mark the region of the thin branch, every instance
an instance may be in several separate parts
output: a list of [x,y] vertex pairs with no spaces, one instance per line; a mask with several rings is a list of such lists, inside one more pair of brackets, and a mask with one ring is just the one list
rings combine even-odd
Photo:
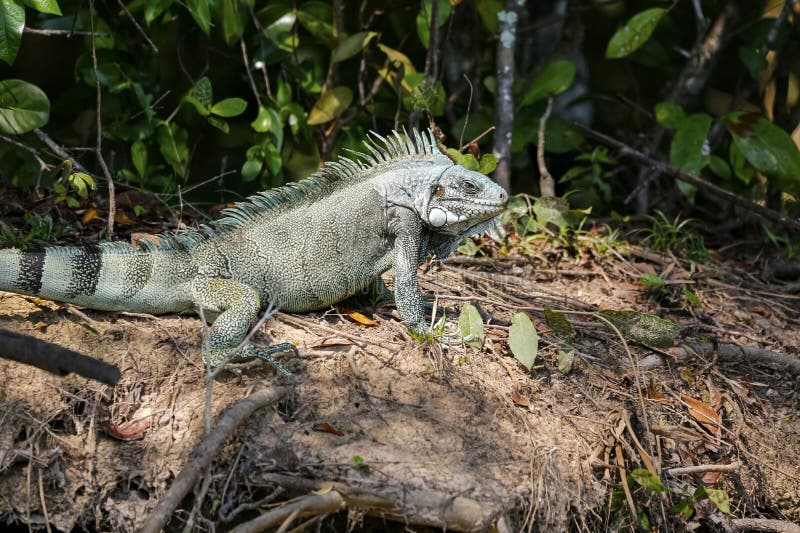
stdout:
[[577,123],[573,123],[572,127],[582,133],[587,137],[619,151],[620,156],[629,158],[643,165],[669,177],[688,183],[709,192],[714,196],[733,203],[738,206],[746,209],[764,219],[796,232],[800,232],[800,221],[794,219],[755,203],[728,190],[700,178],[681,171],[649,156],[613,138]]
[[42,29],[25,26],[24,29],[24,33],[47,36],[56,36],[69,38],[81,36],[89,36],[97,38],[108,38],[113,36],[107,33],[88,31],[61,30],[53,29]]
[[254,79],[251,72],[245,39],[240,39],[240,43],[244,65],[252,91],[260,109],[262,107],[262,103],[256,87]]
[[667,474],[672,476],[685,475],[710,472],[730,472],[738,470],[742,466],[742,462],[737,461],[729,464],[721,464],[717,465],[713,464],[689,466],[690,467],[682,467],[670,468],[666,470]]
[[159,52],[158,48],[152,41],[144,30],[138,22],[133,16],[125,5],[122,0],[117,0],[119,6],[123,9],[127,16],[131,21],[139,32],[143,37],[154,52],[154,53],[158,54]]
[[321,495],[311,493],[261,515],[254,519],[239,525],[229,531],[232,533],[252,533],[261,532],[282,523],[282,530],[286,530],[293,520],[300,516],[317,516],[337,512],[345,507],[345,502],[342,496],[336,491],[331,491]]
[[[107,180],[109,199],[108,197],[109,204],[107,222],[108,240],[113,237],[115,213],[116,209],[115,190],[113,178],[104,158],[102,151],[102,94],[98,68],[98,64],[96,50],[96,37],[91,37],[92,49],[92,58],[96,89],[96,154],[98,161],[103,173]],[[94,34],[94,27],[95,9],[94,0],[90,0],[90,13],[91,29]]]
[[791,522],[775,519],[753,518],[739,518],[737,519],[732,519],[731,523],[737,531],[759,531],[777,533],[800,533],[800,525]]
[[469,87],[469,98],[467,104],[467,108],[465,116],[464,124],[463,124],[459,140],[459,147],[463,146],[463,140],[469,119],[474,90],[471,82],[469,78],[465,73],[463,76]]
[[517,22],[525,2],[518,0],[507,0],[504,9],[498,13],[499,24],[498,29],[499,37],[497,46],[495,104],[495,116],[496,132],[494,137],[493,154],[497,160],[497,167],[494,173],[494,178],[506,191],[510,191],[511,161],[510,163],[512,135],[514,120],[513,87],[514,77],[514,57],[516,42]]
[[[77,161],[68,151],[58,144],[43,131],[37,128],[33,131],[45,145],[62,160],[68,160],[72,162],[74,169],[92,176],[97,177]],[[96,149],[92,148],[92,152]]]
[[540,175],[539,183],[540,185],[540,193],[542,197],[550,197],[555,196],[555,183],[553,178],[547,168],[544,156],[544,152],[546,124],[552,111],[553,98],[551,95],[548,99],[545,111],[540,119],[539,126],[537,148],[537,162]]
[[286,395],[288,389],[281,387],[273,387],[268,389],[259,390],[235,403],[222,415],[213,431],[203,439],[193,452],[190,458],[163,497],[147,519],[140,530],[141,533],[157,533],[164,528],[181,502],[195,484],[201,474],[205,471],[220,449],[237,427],[251,416],[257,410],[273,404],[277,402]]

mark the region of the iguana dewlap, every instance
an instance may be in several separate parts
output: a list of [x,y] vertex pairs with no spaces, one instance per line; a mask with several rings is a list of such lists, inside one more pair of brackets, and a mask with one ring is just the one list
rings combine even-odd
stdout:
[[[155,242],[139,240],[136,247],[118,241],[83,247],[50,247],[40,251],[0,250],[0,289],[102,310],[156,313],[179,312],[201,308],[219,313],[203,343],[203,359],[209,366],[219,365],[244,338],[268,301],[287,312],[307,311],[324,308],[372,285],[386,271],[393,268],[396,306],[404,323],[417,333],[427,330],[423,303],[417,279],[417,268],[431,251],[439,258],[449,255],[465,237],[491,229],[507,200],[507,192],[483,175],[458,166],[439,150],[431,131],[404,136],[397,134],[364,143],[368,152],[330,162],[308,179],[254,195],[230,208],[211,227],[158,237]],[[234,356],[236,360],[260,355],[249,348]]]

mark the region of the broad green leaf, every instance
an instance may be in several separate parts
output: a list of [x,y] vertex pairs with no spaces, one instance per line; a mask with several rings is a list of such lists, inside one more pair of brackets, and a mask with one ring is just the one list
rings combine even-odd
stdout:
[[692,114],[680,121],[670,147],[670,164],[675,167],[691,175],[698,176],[703,168],[708,164],[709,160],[710,149],[707,144],[707,135],[713,119],[707,114]]
[[228,123],[224,120],[215,116],[207,116],[206,119],[211,125],[227,134],[230,132],[230,127]]
[[26,133],[45,125],[49,121],[50,103],[46,95],[39,87],[22,80],[12,79],[10,80],[0,81],[0,132],[15,135]]
[[421,0],[420,7],[416,21],[417,33],[423,45],[427,48],[429,47],[432,6],[433,1],[438,1],[437,22],[437,26],[440,27],[444,25],[449,17],[452,9],[450,3],[446,0]]
[[726,514],[730,514],[730,502],[729,498],[727,494],[724,490],[720,489],[715,489],[706,487],[705,491],[709,500],[716,505],[717,508],[722,512]]
[[336,48],[333,53],[332,58],[333,62],[339,62],[347,59],[355,55],[366,47],[373,38],[380,34],[370,31],[368,32],[360,32],[352,35],[343,40]]
[[210,79],[205,76],[199,78],[191,90],[191,95],[204,106],[208,108],[213,104],[213,88]]
[[19,50],[22,35],[25,23],[25,12],[24,7],[13,0],[0,0],[0,59],[12,66]]
[[612,323],[626,339],[657,348],[668,348],[674,345],[674,340],[681,331],[681,326],[670,321],[647,313],[634,311],[601,310],[597,314]]
[[405,74],[415,73],[416,69],[410,59],[406,55],[399,51],[389,47],[381,43],[380,42],[377,46],[387,57],[391,62],[403,65]]
[[725,180],[729,180],[732,176],[732,172],[730,167],[726,161],[720,157],[716,155],[712,154],[709,161],[709,167],[714,174]]
[[410,94],[403,98],[403,105],[408,110],[422,110],[428,112],[434,116],[441,115],[444,111],[446,96],[444,88],[441,82],[432,82],[421,73],[406,73],[403,81],[411,90]]
[[476,0],[475,6],[483,24],[489,32],[493,35],[497,34],[499,25],[498,14],[504,7],[504,2],[501,0]]
[[729,148],[729,161],[736,177],[744,183],[749,184],[754,177],[755,173],[752,167],[746,160],[744,155],[735,142],[731,142]]
[[159,148],[166,162],[171,165],[176,174],[182,177],[186,175],[189,157],[188,140],[188,134],[185,129],[173,123],[162,122],[158,129],[158,136]]
[[512,319],[512,324],[509,329],[508,345],[512,353],[517,360],[530,371],[534,365],[538,352],[538,335],[534,326],[529,317],[524,313],[516,313]]
[[494,171],[496,168],[498,163],[496,158],[493,154],[487,153],[482,155],[479,164],[478,172],[487,175]]
[[173,4],[175,0],[148,0],[145,5],[145,21],[148,26],[160,15],[165,11]]
[[297,19],[304,28],[314,37],[328,48],[332,49],[336,47],[337,43],[334,37],[332,22],[332,11],[330,3],[312,0],[304,3],[296,13]]
[[740,46],[737,50],[738,55],[750,75],[754,80],[758,78],[760,72],[766,68],[767,68],[768,64],[764,54],[759,52],[758,47],[754,46]]
[[677,514],[688,520],[693,516],[694,512],[694,501],[692,497],[688,497],[681,500],[671,508],[669,512],[672,514]]
[[654,492],[667,492],[668,490],[663,484],[658,476],[655,475],[645,468],[636,468],[631,473],[631,478],[644,488]]
[[350,88],[343,86],[338,86],[322,94],[320,98],[314,105],[308,116],[307,125],[318,125],[326,123],[341,115],[349,106],[352,101],[353,95]]
[[264,133],[274,129],[276,120],[280,125],[280,114],[274,109],[261,106],[259,109],[256,119],[251,122],[251,126],[253,130],[259,133]]
[[56,0],[23,0],[24,4],[39,12],[51,14],[56,15],[62,15],[60,8]]
[[567,89],[572,84],[575,73],[575,66],[571,61],[561,60],[557,60],[547,65],[533,80],[526,90],[520,103],[520,107],[532,104],[538,101],[560,93]]
[[665,287],[665,282],[662,278],[657,275],[653,274],[644,274],[640,279],[641,284],[646,287]]
[[569,337],[573,332],[573,328],[571,324],[564,313],[556,311],[552,311],[549,307],[545,307],[544,313],[545,320],[548,326],[560,337]]
[[218,116],[227,118],[237,116],[244,112],[247,106],[247,102],[241,98],[235,97],[222,100],[211,106],[210,111],[213,114]]
[[189,12],[203,33],[207,36],[210,34],[211,24],[211,15],[210,11],[209,0],[184,0],[182,3]]
[[280,152],[274,144],[268,140],[263,143],[265,161],[269,170],[271,175],[276,177],[280,177],[282,173],[283,164]]
[[686,116],[681,106],[673,102],[665,101],[663,102],[659,102],[655,107],[655,120],[662,126],[671,129],[677,128],[679,124]]
[[248,159],[243,165],[241,170],[241,174],[243,181],[247,182],[255,180],[260,174],[263,166],[263,161],[259,159]]
[[549,224],[553,224],[560,229],[565,229],[571,226],[574,222],[574,217],[570,212],[569,205],[566,199],[559,197],[542,197],[535,200],[533,208],[537,223],[543,226],[547,226]]
[[[298,18],[290,6],[285,6],[275,5],[274,10],[277,10],[277,16],[263,30],[264,35],[269,39],[281,50],[290,52],[297,48],[300,40],[293,29]],[[277,100],[278,105],[282,105],[287,102],[283,102],[279,97]],[[269,10],[273,4],[269,4],[264,10]],[[282,85],[279,81],[278,91],[279,93]]]
[[76,172],[69,175],[68,182],[73,190],[77,192],[80,197],[87,198],[89,189],[96,190],[96,184],[93,178],[88,174],[81,172]]
[[775,180],[784,191],[794,195],[800,193],[800,152],[789,134],[759,114],[742,112],[735,112],[728,115],[726,123],[736,145],[750,164],[770,179]]
[[569,374],[572,370],[574,359],[575,354],[575,350],[567,346],[562,346],[559,350],[557,357],[557,364],[558,370],[564,374]]
[[629,55],[642,46],[651,36],[657,25],[666,12],[664,8],[651,8],[634,15],[627,23],[614,34],[608,44],[606,52],[606,57],[611,59],[624,57]]
[[477,309],[470,302],[463,305],[461,313],[458,320],[459,328],[462,337],[469,338],[465,343],[472,347],[479,349],[483,343],[485,337],[483,321]]
[[219,0],[217,4],[220,15],[216,20],[221,20],[222,31],[224,39],[227,45],[230,46],[239,41],[243,33],[244,29],[242,22],[242,16],[248,15],[247,10],[243,3],[241,4],[236,0]]
[[143,141],[137,139],[131,146],[131,156],[133,164],[137,171],[140,177],[145,177],[147,166],[147,162],[148,156],[146,147]]

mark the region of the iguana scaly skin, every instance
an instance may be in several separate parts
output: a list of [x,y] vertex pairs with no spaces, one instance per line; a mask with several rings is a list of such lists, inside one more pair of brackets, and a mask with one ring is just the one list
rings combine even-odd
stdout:
[[233,360],[260,357],[270,360],[269,354],[249,346],[233,354],[268,301],[287,312],[299,312],[325,308],[377,282],[383,272],[393,268],[396,306],[404,323],[415,332],[427,331],[423,302],[417,279],[417,268],[431,251],[440,259],[450,254],[466,236],[482,233],[496,224],[496,218],[508,200],[504,190],[482,174],[457,166],[438,149],[431,131],[407,135],[376,136],[365,143],[367,151],[325,165],[308,179],[254,195],[223,212],[223,217],[210,227],[158,237],[155,242],[139,240],[136,246],[114,241],[86,247],[50,247],[40,251],[0,250],[0,289],[102,310],[154,313],[180,312],[199,308],[219,313],[203,343],[202,358],[212,368],[233,355]]

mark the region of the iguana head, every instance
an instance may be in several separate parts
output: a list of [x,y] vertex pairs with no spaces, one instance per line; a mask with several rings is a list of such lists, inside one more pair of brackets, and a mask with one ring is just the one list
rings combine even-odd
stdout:
[[486,176],[482,174],[454,164],[444,170],[438,179],[431,186],[425,212],[418,213],[423,221],[435,231],[451,235],[463,235],[469,228],[493,218],[504,209],[508,198],[506,191]]

